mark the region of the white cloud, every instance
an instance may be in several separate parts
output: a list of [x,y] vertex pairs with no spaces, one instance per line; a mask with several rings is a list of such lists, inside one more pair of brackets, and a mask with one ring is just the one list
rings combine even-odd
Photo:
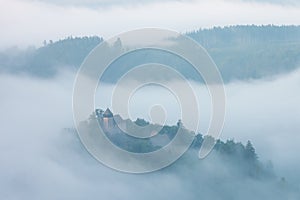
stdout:
[[27,46],[33,44],[40,46],[43,40],[55,40],[63,38],[70,35],[78,36],[87,35],[97,35],[106,37],[110,37],[121,32],[133,29],[147,27],[157,27],[171,29],[182,32],[203,27],[221,26],[239,24],[300,24],[300,7],[294,7],[290,5],[282,5],[266,3],[248,2],[218,0],[206,1],[201,0],[197,1],[189,1],[185,2],[181,1],[168,1],[140,4],[120,4],[107,7],[103,6],[92,8],[84,6],[65,6],[37,1],[28,1],[14,0],[8,1],[0,0],[1,4],[0,13],[0,24],[1,28],[0,37],[1,48],[7,47],[13,45]]
[[[230,199],[234,198],[239,199],[284,199],[290,190],[278,190],[277,183],[246,179],[236,173],[236,166],[226,166],[211,154],[205,160],[196,162],[192,161],[193,165],[175,163],[170,170],[144,175],[131,175],[117,172],[103,166],[94,160],[85,150],[77,138],[72,133],[61,132],[61,128],[73,126],[72,120],[71,99],[74,74],[66,73],[61,73],[56,78],[46,80],[2,74],[0,76],[0,91],[2,95],[0,99],[0,136],[0,199],[89,199],[97,197],[103,199],[199,199],[199,195],[208,199]],[[244,141],[251,139],[258,152],[259,156],[272,159],[280,176],[286,176],[289,183],[293,177],[298,185],[299,176],[297,172],[299,168],[299,157],[297,152],[299,140],[299,119],[300,115],[299,104],[300,100],[299,89],[300,71],[271,81],[258,81],[250,83],[235,83],[227,85],[228,109],[228,114],[223,136],[225,138],[232,137]],[[299,184],[298,191],[289,199],[298,199],[299,193]]]
[[[164,2],[166,1],[171,2],[182,1],[180,0],[38,0],[36,1],[52,4],[66,6],[81,6],[93,8],[94,7],[101,7],[120,6],[128,5],[141,4],[147,4],[155,2]],[[27,1],[35,1],[33,0],[24,0]]]
[[[246,143],[248,139],[253,142],[258,152],[260,158],[265,161],[269,159],[273,161],[278,170],[290,178],[297,177],[290,174],[300,167],[299,157],[296,151],[299,147],[300,135],[300,127],[299,123],[300,115],[300,96],[298,92],[300,84],[300,69],[285,75],[281,75],[268,80],[266,79],[244,82],[235,82],[225,85],[226,95],[226,112],[225,125],[221,136],[222,140],[233,139]],[[167,92],[158,90],[153,91],[144,87],[141,94],[133,94],[134,106],[130,107],[130,112],[134,113],[133,118],[141,117],[149,120],[149,116],[147,110],[150,106],[156,104],[152,102],[152,99],[157,101],[156,97],[163,98],[157,102],[167,110],[167,124],[175,124],[179,117],[180,113],[176,106],[178,102],[170,103],[173,99],[169,96]],[[192,83],[192,86],[196,93],[198,101],[199,110],[199,131],[204,134],[207,133],[211,117],[211,100],[206,87],[197,83]],[[99,89],[97,98],[98,102],[103,102],[100,106],[104,107],[111,104],[109,103],[111,96],[106,97],[102,94],[111,94],[114,88],[105,86]],[[184,123],[185,126],[193,130],[189,123],[193,119],[188,119]],[[179,88],[181,83],[175,83]]]

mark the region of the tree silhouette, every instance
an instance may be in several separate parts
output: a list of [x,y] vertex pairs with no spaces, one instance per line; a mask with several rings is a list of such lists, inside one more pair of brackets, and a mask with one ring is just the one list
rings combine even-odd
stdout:
[[248,140],[248,141],[245,148],[245,158],[250,161],[254,161],[258,159],[256,158],[258,158],[254,148],[251,142]]

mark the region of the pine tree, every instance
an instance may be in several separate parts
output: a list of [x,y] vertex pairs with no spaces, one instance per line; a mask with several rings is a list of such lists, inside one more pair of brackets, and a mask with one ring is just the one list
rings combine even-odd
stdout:
[[247,160],[251,160],[252,161],[257,160],[257,155],[255,151],[255,149],[250,141],[248,141],[246,146],[245,149],[245,157]]

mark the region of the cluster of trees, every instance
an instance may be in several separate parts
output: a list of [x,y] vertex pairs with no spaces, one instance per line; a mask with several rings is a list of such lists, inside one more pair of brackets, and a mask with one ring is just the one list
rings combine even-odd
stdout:
[[48,42],[44,41],[44,46],[37,49],[31,46],[28,50],[23,51],[16,49],[10,49],[6,51],[0,53],[0,70],[3,71],[15,73],[29,73],[29,74],[41,77],[52,77],[61,69],[67,68],[68,69],[77,69],[83,61],[90,51],[103,41],[103,39],[96,36],[90,37],[70,37],[54,42],[51,40]]
[[223,28],[219,27],[215,27],[210,29],[201,29],[193,31],[187,33],[187,37],[188,35],[206,48],[210,48],[231,47],[252,45],[273,43],[291,43],[300,42],[300,26],[286,26],[264,25],[260,26],[254,25],[246,25],[248,26],[241,25],[236,26],[228,26]]
[[[227,141],[217,140],[210,136],[204,136],[200,134],[195,134],[186,129],[185,128],[186,134],[194,134],[194,140],[189,149],[185,154],[182,162],[185,165],[197,165],[198,161],[198,152],[205,138],[211,140],[215,143],[214,150],[210,153],[218,156],[218,160],[227,166],[230,166],[231,170],[235,171],[243,175],[254,178],[274,178],[274,174],[273,167],[271,162],[264,164],[260,161],[254,147],[249,140],[245,145],[240,142],[236,142],[232,139]],[[128,135],[122,131],[114,130],[111,132],[107,132],[106,135],[110,141],[120,148],[131,152],[140,153],[145,153],[157,150],[168,144],[176,135],[181,124],[180,120],[177,125],[172,126],[164,125],[166,126],[153,125],[143,119],[139,118],[133,122],[140,126],[158,126],[160,131],[157,135],[149,138],[138,138]],[[90,118],[86,124],[88,132],[95,132],[95,128],[98,124],[96,118]]]
[[204,136],[204,138],[201,134],[197,134],[193,143],[192,147],[195,148],[200,148],[204,139],[209,139],[213,140],[215,144],[214,149],[215,150],[224,155],[235,155],[236,157],[243,158],[246,160],[254,162],[258,161],[258,157],[255,151],[255,149],[250,141],[248,141],[246,145],[244,145],[240,142],[236,142],[232,139],[228,140],[225,142],[219,139],[217,140],[210,136]]
[[[217,27],[210,29],[200,29],[186,34],[205,47],[219,68],[225,82],[236,80],[255,79],[279,74],[289,72],[300,66],[300,26],[257,26],[253,25],[251,26],[233,26],[221,28]],[[74,69],[78,68],[91,50],[103,41],[103,38],[96,37],[70,37],[63,40],[46,42],[44,46],[38,49],[32,48],[26,51],[19,51],[15,49],[0,53],[0,70],[14,72],[23,72],[44,77],[51,77],[60,69],[64,67]],[[157,62],[170,65],[183,73],[186,77],[199,81],[191,67],[186,63],[178,59],[170,58],[170,55],[148,51],[143,52],[138,52],[134,57],[129,55],[126,59],[122,59],[116,63],[117,71],[121,73],[129,66],[151,62]],[[116,70],[107,71],[106,77],[103,81],[111,81],[121,74],[115,74]],[[122,48],[122,40],[117,40],[115,44],[110,48]]]
[[135,122],[136,125],[144,127],[142,126],[145,126],[150,125],[148,124],[150,123],[145,120],[141,118],[137,118]]
[[84,59],[91,50],[101,42],[104,40],[96,36],[92,37],[69,37],[66,39],[55,42],[55,43],[51,42],[43,47],[38,49],[32,56],[27,65],[27,70],[31,71],[36,74],[40,76],[51,76],[55,74],[57,70],[57,67],[65,67],[63,66],[71,67],[76,69],[83,61]]
[[[143,119],[138,118],[134,123],[142,127],[150,124],[150,126],[154,127],[156,126],[159,131],[158,134],[149,138],[137,138],[129,135],[125,133],[121,133],[119,132],[111,134],[112,133],[107,133],[107,137],[115,144],[123,149],[127,150],[131,152],[140,153],[145,153],[154,151],[159,149],[163,146],[167,145],[175,136],[176,135],[178,130],[178,126],[169,126],[167,125],[163,126],[151,124],[145,120]],[[157,141],[159,141],[159,144],[157,144]]]
[[220,139],[216,140],[210,136],[203,136],[201,134],[197,134],[191,148],[197,149],[195,150],[200,149],[204,138],[213,140],[215,141],[215,145],[213,149],[214,153],[218,154],[220,159],[225,163],[230,163],[233,165],[242,166],[238,168],[242,173],[255,178],[270,178],[275,176],[274,174],[272,162],[270,161],[264,164],[260,161],[255,149],[251,142],[252,141],[247,141],[246,146],[240,142],[236,142],[232,139],[228,140],[225,142]]
[[223,77],[226,82],[234,80],[255,79],[267,76],[271,76],[286,72],[292,71],[300,66],[300,26],[275,26],[271,25],[265,26],[233,26],[221,28],[217,27],[210,29],[202,29],[188,33],[186,34],[205,47],[219,68]]

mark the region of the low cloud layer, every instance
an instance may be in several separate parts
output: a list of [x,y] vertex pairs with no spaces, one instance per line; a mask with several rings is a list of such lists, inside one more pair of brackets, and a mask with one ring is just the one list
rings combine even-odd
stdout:
[[[62,129],[73,127],[72,114],[72,88],[75,75],[69,72],[62,72],[56,78],[46,80],[23,76],[19,76],[0,74],[0,91],[2,95],[0,102],[0,119],[1,123],[0,132],[1,136],[0,145],[0,199],[84,199],[97,197],[103,199],[197,199],[206,197],[210,199],[244,199],[250,197],[279,199],[285,198],[296,199],[297,194],[286,189],[274,192],[278,182],[266,183],[262,181],[244,179],[221,163],[213,153],[206,160],[200,161],[200,169],[215,175],[213,177],[203,174],[191,165],[177,164],[172,165],[170,170],[144,175],[132,175],[120,173],[105,167],[97,162],[87,153],[74,133]],[[261,159],[272,159],[278,176],[285,176],[290,183],[299,190],[299,181],[300,175],[296,173],[300,162],[297,152],[299,140],[299,119],[300,115],[299,104],[300,96],[299,92],[300,70],[291,74],[271,80],[226,84],[227,98],[227,116],[222,139],[233,138],[239,141],[251,140],[256,148]],[[205,125],[201,130],[205,132]],[[203,90],[201,86],[196,86]]]
[[[226,116],[223,130],[221,136],[222,140],[233,139],[246,143],[248,139],[252,141],[259,153],[259,157],[264,161],[271,160],[283,176],[288,176],[296,181],[299,177],[294,175],[295,171],[300,167],[300,160],[296,150],[298,148],[300,139],[300,127],[299,123],[300,113],[300,109],[299,105],[300,99],[299,91],[300,79],[300,69],[291,73],[271,78],[244,82],[235,82],[225,85],[226,95]],[[129,102],[129,110],[132,120],[141,117],[147,120],[152,120],[149,112],[153,106],[158,105],[164,106],[166,117],[166,124],[175,124],[180,118],[180,106],[177,99],[168,91],[164,89],[158,90],[153,87],[146,86],[140,91],[133,93]],[[211,112],[212,106],[209,92],[205,86],[192,82],[191,84],[195,92],[199,108],[199,133],[206,134],[208,130],[211,117]],[[96,99],[97,106],[102,108],[111,107],[111,96],[114,86],[104,85],[106,86],[99,87]],[[192,129],[191,123],[192,119],[188,119],[183,122],[185,126]],[[183,88],[180,83],[174,81],[173,85]]]

